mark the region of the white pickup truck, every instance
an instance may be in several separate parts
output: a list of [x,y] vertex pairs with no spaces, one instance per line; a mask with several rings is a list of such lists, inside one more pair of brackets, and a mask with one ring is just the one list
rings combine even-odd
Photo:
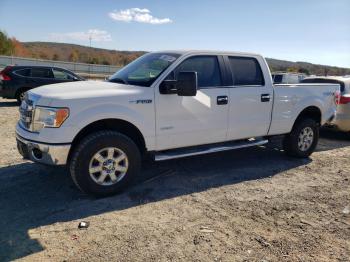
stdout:
[[86,193],[102,196],[116,193],[124,188],[140,171],[142,156],[146,153],[151,153],[157,161],[264,144],[268,142],[268,138],[277,135],[284,135],[283,148],[288,155],[298,157],[308,157],[314,150],[318,141],[320,126],[332,120],[335,114],[339,85],[329,84],[273,85],[269,69],[263,57],[255,54],[229,52],[197,51],[169,51],[149,53],[139,58],[111,76],[107,82],[85,81],[44,86],[28,91],[20,109],[20,119],[16,128],[16,133],[18,148],[23,157],[39,163],[68,166],[72,177],[77,186]]

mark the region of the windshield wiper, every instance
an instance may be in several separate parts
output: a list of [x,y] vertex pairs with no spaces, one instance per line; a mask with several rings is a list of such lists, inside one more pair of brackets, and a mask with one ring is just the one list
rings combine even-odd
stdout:
[[112,78],[114,79],[109,79],[109,82],[118,83],[129,84],[127,81],[121,78]]

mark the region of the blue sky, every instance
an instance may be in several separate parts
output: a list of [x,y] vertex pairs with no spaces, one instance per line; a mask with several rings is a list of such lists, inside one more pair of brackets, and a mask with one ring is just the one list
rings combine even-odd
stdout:
[[208,49],[238,51],[257,52],[269,57],[297,61],[306,61],[314,63],[350,67],[350,0],[229,0],[225,1],[195,0],[157,0],[151,1],[91,0],[61,0],[57,1],[41,0],[0,0],[0,29],[22,41],[57,41],[89,45],[89,36],[92,36],[92,46],[111,49],[126,50],[199,49]]

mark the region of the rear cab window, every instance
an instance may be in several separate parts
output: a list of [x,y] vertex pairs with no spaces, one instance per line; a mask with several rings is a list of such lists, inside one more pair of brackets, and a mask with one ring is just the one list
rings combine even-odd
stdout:
[[230,68],[232,73],[233,81],[233,86],[264,86],[265,82],[261,68],[259,63],[256,58],[250,57],[243,57],[229,56],[228,59]]

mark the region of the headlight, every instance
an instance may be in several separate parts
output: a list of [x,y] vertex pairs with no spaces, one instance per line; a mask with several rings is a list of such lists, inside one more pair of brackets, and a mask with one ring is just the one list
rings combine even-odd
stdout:
[[60,127],[67,118],[68,118],[69,114],[69,109],[67,108],[55,108],[43,107],[37,106],[34,111],[33,126],[33,131],[38,131],[43,128],[45,127],[56,128]]

